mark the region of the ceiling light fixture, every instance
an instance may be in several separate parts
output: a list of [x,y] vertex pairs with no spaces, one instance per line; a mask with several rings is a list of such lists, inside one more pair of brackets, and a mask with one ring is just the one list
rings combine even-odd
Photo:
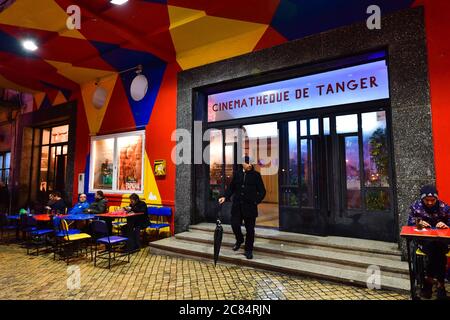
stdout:
[[127,2],[129,1],[127,0],[111,0],[110,2],[113,4],[118,5],[122,5]]
[[108,93],[106,89],[100,86],[100,79],[97,79],[95,83],[96,88],[94,91],[92,98],[92,102],[95,108],[100,109],[102,109],[105,104],[107,97]]
[[147,92],[148,88],[148,81],[145,75],[142,74],[143,69],[142,65],[138,65],[136,68],[136,75],[132,82],[130,86],[130,94],[133,100],[136,101],[141,101],[145,96]]
[[22,45],[24,48],[25,49],[29,51],[34,51],[38,49],[38,47],[35,42],[35,41],[29,39],[27,40],[22,41]]

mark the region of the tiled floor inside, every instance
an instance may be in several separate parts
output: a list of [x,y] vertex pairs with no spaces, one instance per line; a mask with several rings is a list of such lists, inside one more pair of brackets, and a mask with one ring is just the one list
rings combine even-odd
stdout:
[[[26,256],[26,250],[15,244],[0,246],[0,299],[162,299],[192,299],[197,300],[210,299],[275,299],[318,300],[322,299],[371,300],[401,300],[408,299],[408,295],[389,291],[375,290],[338,284],[320,280],[260,271],[249,268],[220,264],[215,267],[212,262],[195,260],[179,257],[150,254],[148,247],[132,255],[130,264],[115,265],[111,270],[94,266],[92,261],[82,258],[74,262],[69,270],[64,261],[54,261],[52,253],[35,256]],[[81,283],[79,287],[76,281],[78,273],[74,272],[78,267]]]

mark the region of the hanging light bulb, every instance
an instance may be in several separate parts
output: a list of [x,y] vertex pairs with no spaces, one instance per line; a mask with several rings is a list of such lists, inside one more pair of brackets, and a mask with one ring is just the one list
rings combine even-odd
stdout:
[[95,108],[100,109],[103,107],[106,101],[107,95],[107,90],[99,85],[99,81],[96,81],[96,88],[93,94],[92,101],[93,104]]
[[130,94],[131,96],[134,101],[138,101],[142,100],[145,96],[148,89],[148,81],[145,75],[142,74],[142,67],[140,64],[137,68],[136,72],[136,76],[133,80],[130,86]]

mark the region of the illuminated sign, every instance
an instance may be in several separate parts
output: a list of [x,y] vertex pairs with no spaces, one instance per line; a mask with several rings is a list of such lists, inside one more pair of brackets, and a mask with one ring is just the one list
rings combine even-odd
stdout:
[[220,121],[280,113],[360,102],[389,98],[388,74],[386,61],[384,60],[364,64],[302,77],[252,87],[209,95],[208,100],[208,122]]

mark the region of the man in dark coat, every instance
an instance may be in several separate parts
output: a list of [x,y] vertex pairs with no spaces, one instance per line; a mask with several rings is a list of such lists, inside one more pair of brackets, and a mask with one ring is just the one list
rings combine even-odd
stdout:
[[126,228],[126,233],[129,239],[128,245],[130,250],[137,250],[141,247],[140,238],[140,234],[141,230],[145,230],[149,225],[150,219],[149,221],[148,213],[147,204],[139,198],[137,194],[134,193],[129,196],[130,202],[130,206],[125,208],[128,212],[133,213],[143,213],[143,215],[138,215],[131,219],[129,219]]
[[[435,187],[431,185],[426,185],[421,188],[420,193],[420,199],[413,203],[410,208],[408,223],[409,226],[417,225],[426,228],[448,229],[450,222],[450,207],[444,202],[438,198],[438,193]],[[427,263],[425,267],[425,277],[423,286],[421,290],[422,297],[429,299],[432,295],[433,279],[437,279],[437,291],[436,289],[437,298],[443,300],[447,299],[445,287],[445,279],[448,247],[446,242],[442,242],[438,240],[423,240],[418,242],[421,248],[427,255]]]
[[233,176],[232,180],[225,193],[225,196],[219,199],[220,204],[227,200],[228,202],[233,195],[231,218],[231,225],[237,241],[233,247],[234,252],[238,250],[244,241],[244,237],[241,230],[242,220],[246,228],[245,249],[245,256],[249,259],[253,259],[253,249],[255,230],[254,231],[257,215],[258,217],[257,205],[264,199],[266,192],[260,173],[254,170],[253,166],[250,162],[250,158],[246,156],[242,164]]
[[95,201],[92,203],[90,205],[87,209],[84,209],[84,212],[90,214],[101,214],[107,212],[108,202],[104,195],[103,191],[99,190],[98,190],[95,195]]
[[140,229],[144,229],[149,226],[148,210],[147,205],[144,201],[140,200],[139,196],[134,193],[129,196],[130,202],[130,207],[127,207],[127,211],[135,213],[144,213],[143,215],[139,216],[136,220],[136,224]]

